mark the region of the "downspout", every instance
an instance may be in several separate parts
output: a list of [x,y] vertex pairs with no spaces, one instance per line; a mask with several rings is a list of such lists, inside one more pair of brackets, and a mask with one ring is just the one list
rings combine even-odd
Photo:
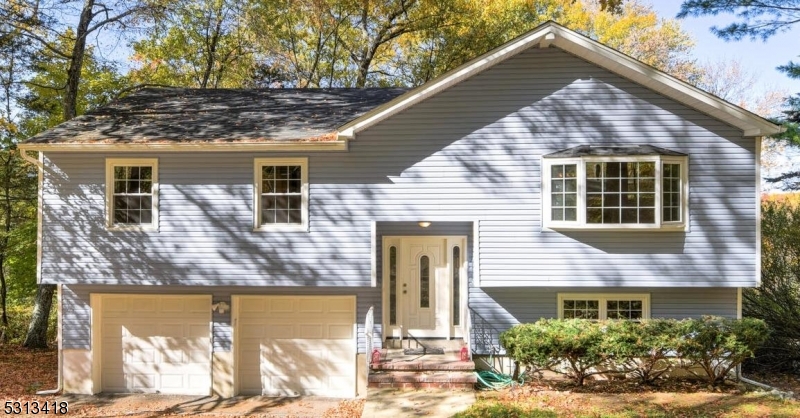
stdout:
[[[736,366],[736,377],[738,381],[748,384],[753,385],[766,390],[784,393],[780,389],[746,378],[742,374],[742,366],[740,364]],[[737,288],[737,319],[741,320],[743,317],[742,301],[743,303],[742,287]],[[760,195],[757,191],[758,198],[757,202],[760,202]],[[758,233],[760,243],[760,225]],[[760,256],[757,254],[757,260],[760,260]],[[760,254],[760,244],[758,254]],[[760,139],[758,143],[760,145]],[[756,266],[760,266],[760,262],[759,264]]]
[[[26,147],[18,144],[18,148],[21,158],[37,167],[39,180],[38,191],[37,247],[37,284],[40,280],[41,245],[42,211],[43,203],[42,199],[43,164],[41,152],[37,157],[30,156]],[[53,395],[62,391],[63,387],[63,342],[62,333],[63,325],[62,298],[62,284],[57,284],[57,333],[58,355],[58,367],[57,388],[49,390],[37,391],[36,395]]]
[[783,392],[781,389],[773,387],[769,385],[749,379],[744,377],[741,372],[741,364],[736,369],[736,374],[737,380],[745,383],[759,387],[766,390],[773,391]]

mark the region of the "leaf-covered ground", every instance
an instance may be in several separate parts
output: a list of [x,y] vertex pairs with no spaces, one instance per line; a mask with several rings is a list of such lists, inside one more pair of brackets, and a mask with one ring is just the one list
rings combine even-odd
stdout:
[[[634,382],[594,381],[581,388],[575,388],[565,381],[544,380],[520,387],[496,392],[479,392],[477,403],[468,410],[455,416],[460,418],[509,417],[666,417],[745,417],[800,417],[800,403],[795,400],[782,400],[755,392],[743,393],[740,386],[730,385],[719,388],[710,388],[702,383],[687,381],[671,381],[656,387],[638,385]],[[360,417],[364,404],[364,399],[340,400],[307,398],[283,400],[248,397],[225,400],[200,399],[185,397],[188,401],[163,395],[109,395],[93,397],[63,397],[34,395],[38,391],[56,388],[57,381],[57,354],[55,350],[31,351],[14,346],[0,345],[0,407],[5,401],[34,402],[70,401],[70,416],[115,416],[142,417],[171,416],[201,416],[205,417],[258,416],[345,418]],[[797,393],[800,386],[798,376],[776,375],[750,377]]]
[[56,350],[32,350],[23,349],[13,345],[0,345],[0,400],[6,400],[10,398],[32,396],[38,391],[57,388],[57,366],[58,362]]
[[356,418],[361,416],[364,403],[363,399],[344,400],[321,398],[293,398],[283,399],[252,397],[241,397],[223,400],[205,397],[177,396],[137,394],[133,395],[70,396],[36,396],[37,391],[55,389],[57,385],[57,371],[58,359],[56,350],[43,350],[31,351],[15,345],[0,345],[0,416],[7,401],[18,402],[20,406],[46,403],[51,406],[53,402],[69,402],[69,416],[87,417],[106,416],[146,417],[173,416],[233,417],[246,416],[262,417],[277,416],[282,418],[309,417],[334,418]]
[[593,417],[613,418],[654,417],[672,418],[685,417],[695,418],[708,417],[721,418],[800,417],[800,403],[795,400],[780,399],[763,392],[745,392],[740,385],[728,385],[717,388],[711,388],[702,383],[689,381],[673,380],[655,387],[641,385],[631,382],[606,381],[590,382],[584,387],[576,388],[562,381],[542,381],[530,383],[523,386],[494,392],[480,392],[476,403],[468,410],[455,416],[459,418],[488,418]]

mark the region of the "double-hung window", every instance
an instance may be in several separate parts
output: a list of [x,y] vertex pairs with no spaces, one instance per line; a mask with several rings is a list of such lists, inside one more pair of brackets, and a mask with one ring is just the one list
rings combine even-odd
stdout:
[[255,199],[254,222],[256,230],[286,229],[306,230],[308,225],[308,164],[306,158],[290,158],[274,159],[260,158],[255,160],[255,177],[254,181]]
[[544,226],[549,228],[608,229],[633,229],[637,228],[674,230],[686,229],[688,210],[688,156],[677,152],[650,146],[626,146],[605,147],[581,146],[543,156],[543,212]]
[[156,229],[158,224],[158,159],[139,158],[135,159],[106,159],[106,208],[107,226],[112,229]]
[[641,320],[650,318],[650,294],[585,294],[563,293],[558,295],[558,313],[560,319],[582,319],[599,320],[612,319]]

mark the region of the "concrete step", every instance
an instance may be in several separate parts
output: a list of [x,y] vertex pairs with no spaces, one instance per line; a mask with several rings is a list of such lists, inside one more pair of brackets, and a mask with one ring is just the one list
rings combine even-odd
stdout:
[[386,339],[383,343],[384,349],[419,349],[423,347],[434,348],[441,348],[447,351],[458,351],[464,344],[463,340],[459,339],[396,339]]
[[437,358],[438,356],[427,355],[417,359],[400,360],[396,359],[390,360],[382,360],[381,362],[372,364],[371,369],[375,371],[389,371],[393,370],[404,371],[475,371],[475,363],[472,361],[462,361],[459,359],[448,358],[442,355],[443,358]]
[[370,374],[368,378],[368,388],[397,388],[408,389],[441,388],[445,389],[470,391],[474,389],[477,378],[473,372],[463,371],[378,371]]

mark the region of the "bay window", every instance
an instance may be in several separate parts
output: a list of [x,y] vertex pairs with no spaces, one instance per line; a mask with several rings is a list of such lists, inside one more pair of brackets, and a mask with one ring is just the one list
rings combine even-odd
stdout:
[[543,159],[543,212],[544,226],[548,228],[623,229],[635,228],[656,229],[684,229],[687,224],[688,159],[686,155],[669,150],[650,146],[606,147],[582,146],[546,155]]

